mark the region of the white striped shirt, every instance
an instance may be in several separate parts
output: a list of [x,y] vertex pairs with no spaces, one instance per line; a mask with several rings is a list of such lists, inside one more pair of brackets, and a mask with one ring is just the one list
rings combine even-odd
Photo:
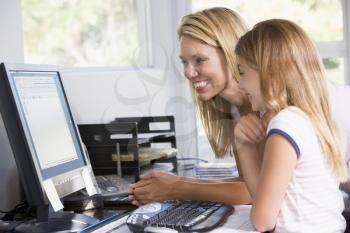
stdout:
[[292,144],[298,155],[298,159],[297,164],[285,194],[277,220],[275,230],[276,233],[311,233],[315,232],[320,233],[333,233],[344,232],[346,224],[342,214],[344,207],[343,199],[339,189],[339,182],[332,174],[326,162],[325,156],[320,146],[316,133],[310,120],[299,108],[293,107],[288,107],[277,114],[270,122],[266,134],[277,133],[283,136]]

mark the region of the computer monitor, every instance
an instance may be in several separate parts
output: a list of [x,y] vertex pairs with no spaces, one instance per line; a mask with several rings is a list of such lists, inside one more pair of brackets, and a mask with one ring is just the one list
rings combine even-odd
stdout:
[[0,161],[0,210],[7,212],[13,209],[18,204],[21,202],[21,194],[20,190],[19,179],[16,164],[12,152],[6,131],[2,118],[0,113]]
[[59,71],[57,66],[18,64],[2,64],[0,66],[0,109],[9,140],[16,163],[20,179],[28,204],[44,211],[37,214],[45,216],[49,202],[44,188],[43,183],[51,179],[59,198],[63,197],[86,187],[87,182],[86,171],[93,177],[88,159],[82,147],[81,140],[66,98]]

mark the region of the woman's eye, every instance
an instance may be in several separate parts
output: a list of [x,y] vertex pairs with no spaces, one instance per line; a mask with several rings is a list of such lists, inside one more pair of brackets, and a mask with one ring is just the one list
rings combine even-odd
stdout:
[[197,64],[200,64],[206,61],[207,59],[202,58],[198,58],[196,61]]

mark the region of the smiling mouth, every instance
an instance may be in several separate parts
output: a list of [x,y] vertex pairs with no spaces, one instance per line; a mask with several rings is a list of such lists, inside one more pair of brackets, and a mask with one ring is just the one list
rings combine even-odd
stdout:
[[208,81],[203,81],[194,83],[193,84],[195,88],[195,89],[199,89],[205,87],[208,83]]

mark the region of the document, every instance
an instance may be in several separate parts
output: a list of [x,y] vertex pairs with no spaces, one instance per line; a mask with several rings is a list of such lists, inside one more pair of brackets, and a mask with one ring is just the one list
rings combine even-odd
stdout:
[[91,232],[92,233],[106,233],[104,232],[112,233],[116,232],[121,233],[131,233],[131,232],[126,225],[126,220],[128,216],[125,216],[121,218],[106,225],[102,227]]

